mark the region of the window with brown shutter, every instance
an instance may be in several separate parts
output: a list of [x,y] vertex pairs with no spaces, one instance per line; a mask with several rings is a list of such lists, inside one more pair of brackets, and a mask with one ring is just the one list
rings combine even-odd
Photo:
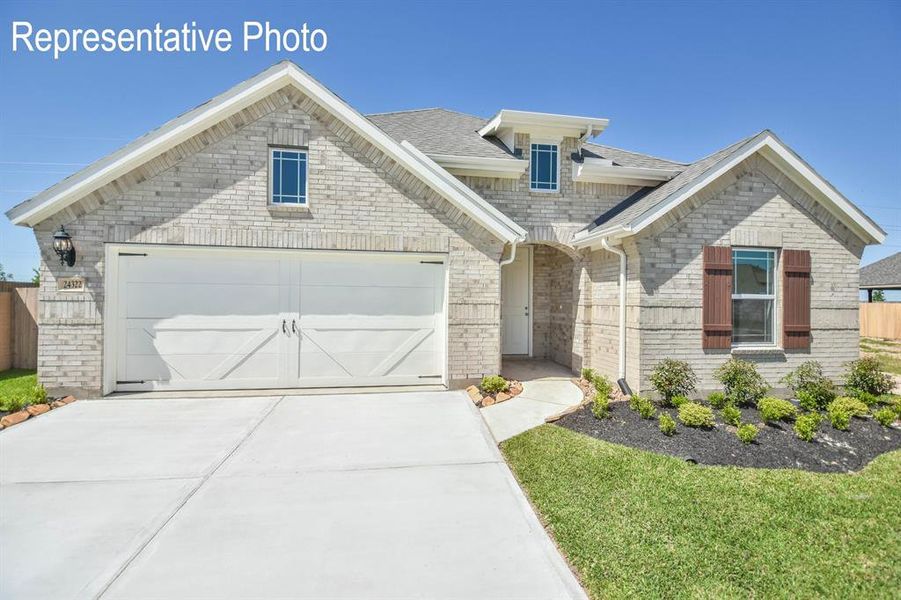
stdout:
[[726,246],[704,246],[703,251],[702,321],[702,347],[713,349],[730,349],[732,341],[732,277],[733,269],[731,248]]
[[810,310],[811,298],[810,289],[811,261],[810,252],[806,250],[784,250],[782,254],[783,272],[783,349],[804,349],[810,347]]

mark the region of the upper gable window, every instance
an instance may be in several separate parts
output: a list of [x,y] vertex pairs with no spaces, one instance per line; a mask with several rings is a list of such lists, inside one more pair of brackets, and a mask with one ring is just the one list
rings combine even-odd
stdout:
[[558,173],[559,169],[558,148],[557,144],[550,144],[532,143],[531,148],[530,173],[530,189],[534,191],[549,191],[554,192],[558,191]]
[[270,152],[270,172],[271,188],[270,198],[272,204],[297,205],[303,206],[308,203],[307,188],[307,178],[308,155],[306,151],[300,150],[272,148]]

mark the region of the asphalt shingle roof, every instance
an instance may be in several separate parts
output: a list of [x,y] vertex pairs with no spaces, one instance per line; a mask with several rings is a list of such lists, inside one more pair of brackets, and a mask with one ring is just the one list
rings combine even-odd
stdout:
[[725,158],[768,133],[763,131],[733,144],[708,156],[688,165],[680,174],[667,182],[638,197],[631,196],[603,214],[586,228],[590,231],[600,226],[606,228],[626,224],[659,205],[671,195],[694,181]]
[[860,288],[873,288],[877,289],[886,286],[901,286],[901,252],[899,252],[861,268],[860,273]]
[[613,161],[614,165],[630,167],[678,170],[684,170],[687,164],[669,160],[603,145],[589,142],[583,145],[583,155],[589,157],[603,158]]

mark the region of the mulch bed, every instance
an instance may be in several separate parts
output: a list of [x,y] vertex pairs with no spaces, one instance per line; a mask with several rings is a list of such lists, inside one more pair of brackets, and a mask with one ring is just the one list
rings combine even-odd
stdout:
[[845,472],[859,470],[880,454],[901,448],[901,431],[896,427],[886,428],[871,418],[853,418],[848,432],[835,430],[826,419],[822,422],[813,442],[804,442],[795,436],[791,423],[764,425],[756,409],[742,409],[742,422],[755,424],[761,430],[754,443],[745,446],[735,435],[735,428],[722,422],[719,411],[715,410],[716,426],[711,430],[695,429],[683,426],[678,420],[675,409],[659,409],[657,413],[668,412],[677,422],[677,433],[669,438],[659,431],[657,418],[643,419],[624,402],[610,402],[610,418],[599,420],[594,417],[589,406],[561,418],[556,425],[606,441],[694,461],[702,465],[720,465],[763,468],[793,468],[823,472]]

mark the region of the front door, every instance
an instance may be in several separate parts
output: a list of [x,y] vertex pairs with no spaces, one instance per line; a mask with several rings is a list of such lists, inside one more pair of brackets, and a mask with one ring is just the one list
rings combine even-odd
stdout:
[[518,249],[515,260],[510,264],[502,267],[501,291],[502,301],[502,353],[512,355],[526,355],[530,354],[531,318],[531,248],[523,247]]

